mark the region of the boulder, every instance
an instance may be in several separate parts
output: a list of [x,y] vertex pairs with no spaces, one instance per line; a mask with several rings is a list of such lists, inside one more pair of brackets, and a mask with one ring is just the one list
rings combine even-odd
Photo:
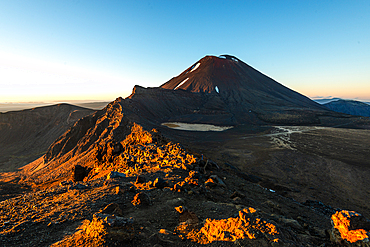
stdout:
[[121,209],[117,203],[111,203],[109,204],[99,211],[99,213],[104,214],[109,214],[119,216],[123,216],[122,210]]
[[76,165],[73,169],[72,173],[73,181],[75,182],[79,181],[83,181],[83,179],[87,176],[88,172],[88,170],[84,167],[80,165]]
[[338,211],[332,215],[331,220],[332,225],[331,236],[331,240],[336,243],[345,246],[353,246],[370,247],[370,231],[369,233],[370,228],[369,221],[364,217],[360,214],[353,211],[341,210],[343,211]]
[[137,193],[131,203],[135,206],[146,206],[151,205],[151,200],[149,196],[144,192],[140,192],[138,193]]
[[154,180],[153,185],[155,187],[160,189],[164,189],[163,188],[168,186],[168,183],[166,181],[159,177],[158,177]]
[[135,182],[137,184],[141,183],[145,183],[146,182],[146,178],[144,176],[140,175],[138,175]]
[[188,209],[186,207],[182,206],[177,206],[179,207],[175,207],[175,210],[179,213],[181,214],[188,211]]
[[114,171],[111,171],[107,176],[107,180],[111,179],[112,178],[117,178],[126,177],[126,174]]
[[211,175],[207,181],[205,183],[206,186],[212,188],[217,186],[226,187],[225,183],[216,175]]

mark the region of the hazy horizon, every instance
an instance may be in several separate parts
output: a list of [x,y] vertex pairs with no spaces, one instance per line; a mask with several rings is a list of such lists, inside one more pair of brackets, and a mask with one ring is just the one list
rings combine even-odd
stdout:
[[[116,98],[120,97],[125,98],[129,96],[131,94],[129,94],[125,96],[118,96],[110,100],[87,99],[85,100],[76,99],[64,100],[60,100],[40,101],[20,101],[4,102],[0,102],[0,104],[51,104],[70,103],[70,104],[77,103],[85,103],[106,102],[111,102],[115,100]],[[364,102],[370,103],[370,97],[369,99],[349,98],[343,98],[332,96],[325,97],[321,96],[310,97],[306,95],[309,98],[314,101],[319,100],[328,100],[335,99],[352,100]]]
[[[97,106],[90,109],[101,109],[103,105],[104,105],[113,101],[114,99],[110,101],[109,100],[105,101],[93,100],[58,100],[50,102],[0,102],[0,113],[4,113],[10,111],[17,111],[31,109],[33,108],[45,106],[58,104],[62,103],[73,104],[75,105],[84,107],[89,108],[88,104],[94,104]],[[309,98],[320,104],[323,104],[323,102],[340,99],[342,99],[343,98],[332,97],[328,97],[324,98],[322,97],[319,97],[315,98]],[[348,99],[343,99],[346,100],[353,100],[360,101],[366,103],[370,105],[370,100]]]

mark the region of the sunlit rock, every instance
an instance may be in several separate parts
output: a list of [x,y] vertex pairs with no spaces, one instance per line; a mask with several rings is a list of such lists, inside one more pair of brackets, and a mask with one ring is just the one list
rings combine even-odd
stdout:
[[279,242],[279,231],[275,225],[254,215],[257,211],[253,208],[246,208],[239,212],[239,217],[229,217],[231,218],[216,220],[218,219],[206,219],[204,225],[199,229],[194,228],[190,223],[184,221],[174,230],[178,233],[180,237],[188,239],[201,244],[208,244],[217,241],[234,241],[247,238],[251,239],[255,239],[260,236],[264,236],[268,240],[272,242]]
[[332,215],[331,222],[333,227],[331,233],[332,242],[333,241],[342,245],[347,246],[370,246],[370,240],[369,242],[370,234],[370,222],[366,218],[359,214],[353,211],[341,210],[343,211],[339,211]]

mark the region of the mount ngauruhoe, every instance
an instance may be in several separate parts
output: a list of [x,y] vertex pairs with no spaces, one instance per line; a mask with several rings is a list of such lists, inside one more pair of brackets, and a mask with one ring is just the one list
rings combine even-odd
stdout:
[[[207,56],[161,86],[154,88],[135,86],[131,95],[124,99],[118,98],[103,109],[82,117],[52,143],[41,157],[13,172],[0,174],[0,241],[3,246],[328,246],[347,245],[368,246],[370,223],[364,216],[370,217],[369,192],[370,164],[368,160],[370,119],[333,112],[302,95],[287,88],[232,56],[224,55],[219,57]],[[213,125],[229,127],[223,131],[187,131],[169,128],[184,124],[195,126]],[[20,192],[8,193],[9,188]]]
[[208,93],[216,96],[232,111],[239,111],[243,113],[247,113],[251,110],[264,112],[268,110],[282,110],[305,109],[322,110],[323,108],[308,98],[284,86],[259,72],[234,56],[224,55],[219,57],[211,56],[206,56],[176,77],[162,85],[160,88],[176,90],[184,90],[197,93]]
[[319,117],[328,113],[327,108],[323,107],[306,97],[284,86],[259,72],[233,56],[224,55],[219,57],[211,56],[206,56],[187,69],[178,76],[165,83],[158,88],[143,88],[135,85],[132,95],[123,102],[123,108],[130,109],[134,113],[139,113],[141,118],[146,118],[152,122],[175,121],[195,123],[208,123],[222,125],[253,124],[271,123],[282,124],[316,124],[320,123]]

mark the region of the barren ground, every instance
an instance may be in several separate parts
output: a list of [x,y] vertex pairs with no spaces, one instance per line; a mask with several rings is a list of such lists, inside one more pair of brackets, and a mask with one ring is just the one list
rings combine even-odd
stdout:
[[281,195],[293,198],[298,201],[303,202],[307,200],[317,200],[331,206],[346,209],[356,210],[368,217],[370,216],[370,209],[368,205],[370,198],[370,185],[367,181],[370,176],[370,162],[367,157],[370,152],[370,130],[333,128],[308,126],[309,127],[299,126],[260,127],[240,126],[231,130],[217,133],[208,132],[195,134],[171,131],[168,135],[175,135],[189,147],[214,159],[217,163],[222,164],[227,163],[247,173],[261,177],[260,185],[275,190]]

